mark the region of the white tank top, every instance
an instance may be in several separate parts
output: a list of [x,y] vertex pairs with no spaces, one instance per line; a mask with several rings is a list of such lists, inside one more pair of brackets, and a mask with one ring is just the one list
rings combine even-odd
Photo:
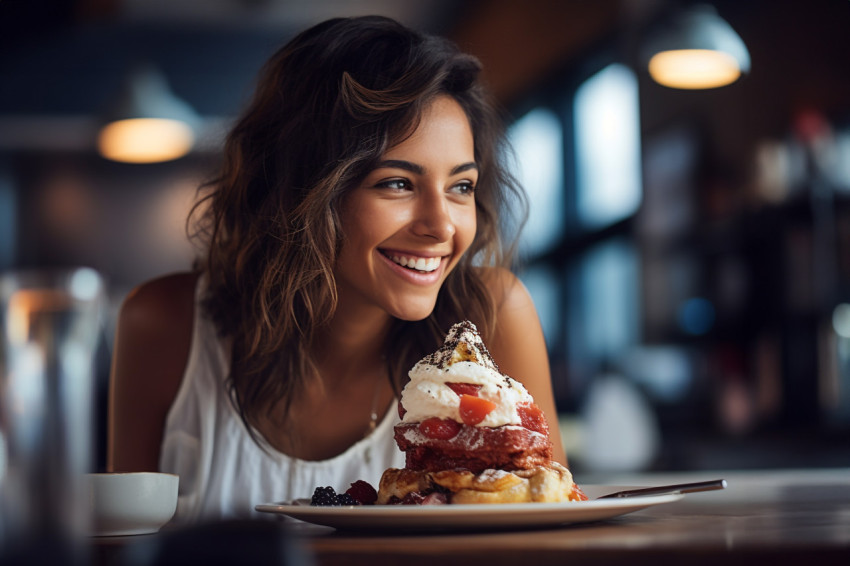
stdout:
[[194,324],[190,353],[179,391],[168,413],[161,450],[160,471],[179,475],[178,507],[175,517],[176,522],[269,516],[255,511],[255,505],[310,497],[317,486],[330,486],[340,492],[360,478],[377,487],[383,471],[389,467],[404,468],[404,455],[393,440],[394,426],[399,421],[394,403],[371,434],[342,453],[328,460],[308,461],[290,457],[274,449],[256,432],[263,449],[253,440],[230,400],[225,385],[230,360],[213,324],[203,313],[199,301],[202,287],[201,278],[196,289]]

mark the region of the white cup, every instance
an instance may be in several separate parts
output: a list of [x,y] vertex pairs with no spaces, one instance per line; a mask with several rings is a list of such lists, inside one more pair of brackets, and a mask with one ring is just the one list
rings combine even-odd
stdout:
[[90,534],[94,536],[115,536],[134,535],[155,533],[173,517],[177,507],[179,476],[172,474],[148,472],[132,472],[130,473],[95,473],[86,475],[90,515],[92,519]]

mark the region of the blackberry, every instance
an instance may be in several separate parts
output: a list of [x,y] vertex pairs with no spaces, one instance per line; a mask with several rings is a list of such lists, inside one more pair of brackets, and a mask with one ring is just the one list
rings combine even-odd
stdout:
[[328,486],[326,487],[317,487],[314,491],[310,504],[314,506],[331,506],[340,505],[337,502],[337,495],[333,487]]
[[358,501],[351,495],[347,493],[342,493],[337,495],[336,499],[337,501],[336,505],[343,506],[351,506],[360,505],[360,502]]

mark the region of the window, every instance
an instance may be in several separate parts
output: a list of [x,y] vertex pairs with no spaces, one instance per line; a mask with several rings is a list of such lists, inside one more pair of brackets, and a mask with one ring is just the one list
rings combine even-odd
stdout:
[[528,113],[512,125],[508,133],[516,156],[513,173],[526,191],[529,199],[529,217],[520,241],[520,251],[525,255],[534,255],[545,251],[560,239],[563,233],[564,201],[564,177],[563,128],[557,116],[549,109],[539,108]]
[[577,215],[582,225],[589,229],[601,228],[628,217],[636,211],[640,203],[642,190],[638,86],[634,73],[624,65],[612,64],[597,73],[583,83],[575,93],[574,104],[576,152],[576,197]]
[[566,306],[565,319],[569,321],[567,354],[574,378],[579,382],[589,378],[603,365],[616,362],[624,352],[640,342],[640,269],[634,246],[627,240],[616,238],[603,242],[588,250],[579,260],[574,270],[570,270],[570,299]]
[[623,64],[610,64],[565,93],[561,88],[512,125],[508,133],[517,160],[512,171],[529,195],[529,217],[520,242],[524,271],[520,274],[535,303],[552,357],[553,384],[563,406],[567,406],[599,371],[618,362],[641,341],[641,270],[638,252],[630,237],[634,227],[620,222],[635,217],[643,197],[637,76]]

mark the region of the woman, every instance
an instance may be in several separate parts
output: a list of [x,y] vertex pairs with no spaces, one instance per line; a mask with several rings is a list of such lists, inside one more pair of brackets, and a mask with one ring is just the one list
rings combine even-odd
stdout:
[[476,323],[503,372],[522,381],[548,416],[557,461],[565,462],[558,431],[546,350],[538,319],[527,291],[507,269],[512,259],[502,242],[500,225],[517,191],[500,162],[501,123],[479,82],[480,64],[445,40],[419,34],[383,17],[329,20],[302,33],[273,56],[263,70],[254,99],[228,137],[222,169],[200,202],[200,232],[207,250],[196,272],[167,276],[142,285],[127,297],[119,317],[111,389],[109,465],[115,471],[160,470],[181,475],[179,515],[189,518],[247,515],[256,503],[310,496],[314,487],[329,485],[341,490],[359,478],[376,485],[384,468],[403,466],[403,456],[392,439],[397,394],[414,362],[438,347],[451,324],[467,318]]

